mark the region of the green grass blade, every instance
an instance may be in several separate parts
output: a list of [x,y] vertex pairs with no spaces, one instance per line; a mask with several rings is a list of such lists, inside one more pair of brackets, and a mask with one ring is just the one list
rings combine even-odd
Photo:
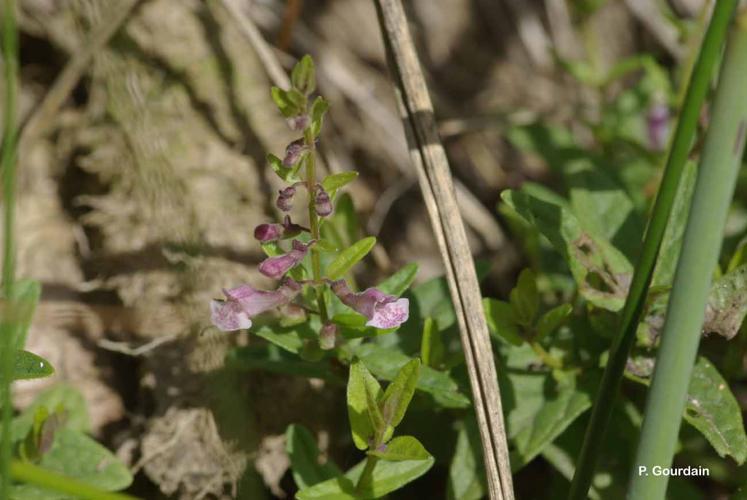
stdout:
[[651,474],[638,474],[639,467],[646,467],[649,472],[655,466],[669,467],[673,459],[690,379],[700,340],[705,308],[714,270],[718,262],[726,220],[742,158],[747,127],[747,85],[743,82],[747,71],[747,10],[744,9],[728,42],[712,112],[712,120],[706,137],[691,207],[683,241],[682,253],[677,268],[657,361],[648,397],[640,441],[630,485],[630,498],[664,499],[668,477]]
[[603,437],[611,416],[614,401],[620,385],[628,355],[633,344],[637,327],[653,274],[662,240],[672,208],[681,176],[693,141],[702,104],[706,96],[714,67],[719,57],[728,26],[736,5],[736,0],[720,0],[716,4],[694,68],[671,145],[663,177],[646,234],[641,255],[638,260],[622,315],[618,334],[611,350],[611,354],[598,391],[570,490],[569,498],[573,500],[585,500],[593,475],[595,466],[603,444]]
[[[7,300],[13,296],[14,269],[14,246],[13,229],[15,197],[15,181],[17,134],[17,111],[18,63],[19,59],[18,46],[18,35],[16,23],[16,0],[4,0],[2,16],[2,48],[5,84],[2,149],[0,159],[3,179],[4,233],[4,250],[2,275],[4,296]],[[12,409],[10,386],[13,369],[14,344],[17,328],[8,321],[7,311],[0,320],[0,405],[2,409],[2,430],[0,434],[0,498],[9,498],[10,482],[9,470],[11,453],[10,428]]]

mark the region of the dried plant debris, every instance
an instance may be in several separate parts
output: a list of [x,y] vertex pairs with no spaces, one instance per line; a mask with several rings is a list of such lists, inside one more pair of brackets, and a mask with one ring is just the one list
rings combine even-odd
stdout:
[[747,265],[743,265],[729,272],[717,280],[712,286],[706,310],[705,320],[703,328],[704,333],[715,333],[724,337],[728,340],[732,339],[739,332],[747,311]]

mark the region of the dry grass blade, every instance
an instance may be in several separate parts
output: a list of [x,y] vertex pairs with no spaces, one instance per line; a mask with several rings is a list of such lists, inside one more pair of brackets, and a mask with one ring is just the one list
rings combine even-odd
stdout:
[[19,143],[19,149],[21,157],[26,152],[35,139],[43,135],[52,122],[51,118],[59,109],[73,90],[83,74],[87,71],[94,56],[119,30],[133,11],[143,0],[127,0],[122,2],[112,15],[101,26],[96,28],[89,41],[75,53],[55,81],[38,106],[26,120],[22,127]]
[[493,355],[482,307],[479,287],[463,223],[455,196],[454,187],[445,153],[438,136],[432,105],[407,24],[402,4],[399,0],[375,0],[391,70],[396,80],[396,91],[413,163],[418,171],[419,181],[445,266],[451,294],[457,316],[471,384],[484,454],[490,499],[513,499],[513,491],[501,402]]

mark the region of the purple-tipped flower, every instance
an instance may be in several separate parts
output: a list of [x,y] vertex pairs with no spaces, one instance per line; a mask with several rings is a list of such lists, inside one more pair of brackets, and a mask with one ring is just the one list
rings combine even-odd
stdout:
[[310,120],[309,116],[306,114],[301,114],[287,119],[287,122],[292,131],[301,131],[308,127]]
[[278,240],[282,235],[284,230],[283,225],[279,224],[273,224],[265,223],[257,226],[254,231],[254,236],[259,242],[265,243]]
[[305,256],[312,243],[304,244],[297,240],[293,240],[292,244],[292,248],[288,253],[278,256],[267,258],[260,264],[258,268],[261,273],[271,278],[278,279],[285,275],[291,269],[297,265]]
[[315,205],[315,210],[317,214],[322,217],[325,217],[331,214],[333,209],[332,204],[330,198],[328,194],[321,185],[317,185],[315,197],[314,201]]
[[664,104],[659,103],[654,105],[648,110],[647,121],[647,127],[649,146],[653,151],[662,151],[666,147],[669,134],[669,127],[670,117],[669,108]]
[[299,139],[292,142],[287,146],[285,151],[285,155],[282,161],[283,165],[289,168],[294,166],[300,160],[302,156],[309,148],[304,143],[304,139]]
[[248,285],[243,285],[227,290],[223,290],[227,300],[212,300],[210,304],[211,312],[211,322],[222,331],[232,331],[249,328],[252,324],[251,318],[256,315],[289,303],[301,291],[301,285],[286,277],[276,291],[265,291],[256,289]]
[[337,325],[330,323],[326,323],[322,328],[320,332],[319,341],[319,345],[322,350],[329,350],[334,349],[336,341],[337,331]]
[[407,320],[409,316],[409,300],[388,295],[374,288],[370,288],[362,292],[355,293],[350,290],[344,280],[338,280],[331,283],[331,288],[342,302],[364,316],[369,320],[365,325],[383,329],[396,328]]
[[281,210],[286,212],[291,210],[293,205],[293,198],[295,195],[296,190],[294,186],[290,186],[283,189],[279,190],[279,195],[276,202],[276,206]]

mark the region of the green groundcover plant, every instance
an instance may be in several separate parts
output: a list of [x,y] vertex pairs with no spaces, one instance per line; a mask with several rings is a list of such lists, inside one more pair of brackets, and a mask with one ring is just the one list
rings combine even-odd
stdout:
[[[352,271],[375,247],[377,239],[363,235],[353,199],[343,188],[357,178],[357,171],[317,177],[317,147],[328,103],[317,96],[314,63],[307,55],[293,68],[290,89],[272,88],[272,99],[298,137],[281,156],[268,155],[268,164],[284,184],[274,200],[282,219],[260,225],[253,231],[266,256],[257,269],[278,284],[270,290],[233,282],[209,305],[211,325],[225,333],[248,329],[253,341],[228,353],[227,367],[239,371],[263,371],[324,380],[326,389],[345,392],[348,426],[331,440],[356,456],[355,465],[343,467],[324,457],[311,430],[294,423],[286,430],[286,446],[298,499],[412,498],[418,493],[458,500],[476,500],[485,496],[482,454],[454,312],[444,277],[413,285],[419,268],[409,263],[372,287],[361,290]],[[603,74],[580,63],[562,62],[571,75],[597,95],[602,103],[600,115],[583,123],[585,142],[568,127],[540,122],[511,127],[506,136],[515,149],[544,160],[558,189],[529,182],[503,193],[497,209],[525,257],[525,267],[505,300],[485,297],[483,305],[497,356],[513,473],[543,476],[541,484],[517,484],[528,496],[565,497],[582,448],[591,406],[600,385],[640,251],[678,103],[669,72],[648,56],[623,61]],[[59,385],[39,395],[34,403],[17,416],[11,413],[10,382],[51,375],[49,362],[23,349],[40,290],[39,283],[14,279],[12,258],[5,258],[2,323],[3,395],[2,497],[11,499],[130,498],[117,493],[132,484],[131,473],[113,454],[90,438],[87,411],[81,395],[73,388]],[[747,489],[747,441],[742,410],[730,386],[745,379],[747,291],[747,179],[742,168],[704,313],[703,344],[689,380],[675,464],[684,469],[707,467],[715,490],[726,495]],[[647,387],[651,385],[698,172],[695,161],[686,161],[631,349],[626,359],[622,389],[612,405],[609,429],[601,440],[601,454],[592,476],[591,498],[624,498],[635,459]],[[12,256],[12,216],[15,137],[7,106],[3,150],[6,256]],[[685,477],[671,477],[668,491],[674,499],[703,498],[699,485]],[[4,60],[15,62],[13,28],[5,12]],[[426,481],[433,468],[447,476],[445,485]],[[485,281],[490,267],[485,262],[475,262],[479,277]],[[293,206],[304,204],[304,217],[293,221]],[[5,80],[15,81],[12,64]],[[7,89],[6,104],[16,98]]]
[[[315,148],[327,104],[320,96],[312,100],[314,66],[308,55],[293,69],[291,90],[272,89],[273,99],[291,127],[303,137],[289,144],[282,159],[269,154],[267,163],[288,186],[278,191],[277,208],[286,213],[300,196],[309,209],[307,227],[285,215],[281,222],[262,224],[254,232],[268,257],[259,266],[260,273],[280,281],[276,290],[264,291],[247,284],[225,290],[225,298],[211,303],[212,323],[221,330],[249,329],[264,341],[234,350],[228,364],[240,370],[261,370],[324,379],[333,387],[345,382],[339,366],[347,367],[347,401],[351,443],[367,456],[346,472],[330,461],[322,462],[313,433],[298,424],[291,425],[285,436],[298,498],[379,498],[405,486],[435,466],[448,469],[447,497],[476,500],[485,494],[479,439],[469,400],[467,377],[446,282],[442,277],[411,287],[418,267],[410,263],[372,288],[357,292],[351,270],[375,246],[375,238],[362,236],[352,198],[340,189],[357,177],[355,172],[336,173],[318,181],[314,174]],[[507,136],[515,148],[543,159],[562,185],[558,192],[530,182],[503,193],[498,209],[525,253],[528,265],[506,300],[484,298],[484,307],[497,354],[514,473],[540,459],[554,468],[546,489],[561,497],[568,488],[594,396],[607,360],[617,318],[627,296],[668,138],[676,99],[668,73],[651,58],[640,57],[622,62],[604,75],[589,80],[587,71],[569,70],[604,97],[615,83],[634,76],[635,84],[611,98],[599,119],[586,124],[594,139],[594,147],[579,145],[570,129],[538,123],[514,127]],[[707,465],[718,482],[733,490],[740,486],[740,467],[747,458],[747,440],[741,410],[728,382],[745,375],[739,364],[747,347],[742,321],[747,310],[744,208],[737,201],[708,303],[703,331],[710,339],[695,365],[688,393],[678,462],[695,467]],[[622,396],[615,402],[611,427],[604,440],[605,449],[593,479],[591,498],[623,498],[640,430],[645,390],[651,379],[696,173],[695,162],[689,162],[679,187],[635,341],[625,369]],[[699,498],[701,494],[693,482],[673,477],[670,489],[681,498]],[[478,274],[484,277],[488,268],[477,262]]]

